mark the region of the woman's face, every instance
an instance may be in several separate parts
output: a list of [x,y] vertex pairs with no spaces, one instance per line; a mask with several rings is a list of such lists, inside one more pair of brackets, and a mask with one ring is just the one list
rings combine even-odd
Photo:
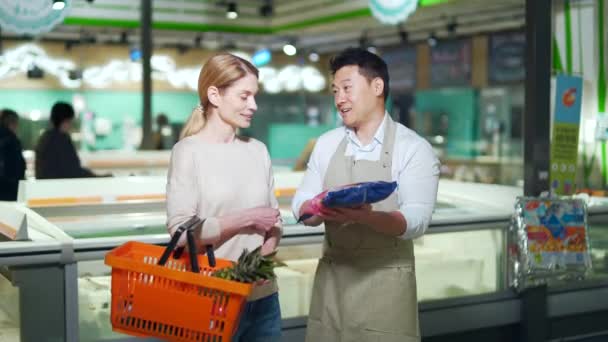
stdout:
[[249,73],[237,81],[229,87],[224,89],[221,93],[220,99],[217,108],[221,119],[225,122],[236,128],[246,128],[250,127],[254,112],[258,109],[254,98],[258,91],[258,78],[254,75]]

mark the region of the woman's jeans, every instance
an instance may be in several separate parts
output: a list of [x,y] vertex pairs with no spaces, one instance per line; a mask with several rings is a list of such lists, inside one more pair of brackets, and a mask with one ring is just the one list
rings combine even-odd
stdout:
[[271,295],[251,302],[247,302],[246,306],[240,320],[236,333],[233,337],[232,342],[279,342],[281,338],[281,315],[278,296],[278,292]]

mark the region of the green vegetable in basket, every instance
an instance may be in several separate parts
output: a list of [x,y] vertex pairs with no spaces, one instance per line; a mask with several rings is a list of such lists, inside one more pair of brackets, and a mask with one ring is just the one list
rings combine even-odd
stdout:
[[285,266],[283,263],[274,259],[276,252],[265,256],[261,255],[261,246],[250,252],[246,248],[240,256],[237,262],[233,262],[231,267],[223,268],[215,271],[211,275],[219,278],[246,283],[252,283],[261,280],[267,280],[276,278],[274,271],[274,267]]

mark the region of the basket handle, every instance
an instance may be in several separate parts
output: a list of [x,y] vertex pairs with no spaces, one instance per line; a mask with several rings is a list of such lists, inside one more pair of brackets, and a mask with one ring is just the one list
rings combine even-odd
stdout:
[[[198,260],[196,256],[196,247],[193,230],[196,226],[201,225],[201,230],[205,219],[201,220],[198,216],[194,216],[183,224],[179,226],[164,251],[158,263],[158,265],[164,266],[172,252],[174,251],[174,258],[179,258],[183,252],[184,247],[178,247],[176,250],[177,243],[182,234],[186,231],[187,237],[187,241],[188,247],[191,252],[189,254],[192,272],[199,273],[200,269],[198,264]],[[209,264],[211,267],[215,267],[215,258],[212,245],[206,245],[206,252]]]

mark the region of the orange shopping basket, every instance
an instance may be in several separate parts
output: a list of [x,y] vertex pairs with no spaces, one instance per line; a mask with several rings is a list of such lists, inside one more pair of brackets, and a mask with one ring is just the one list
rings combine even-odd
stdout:
[[128,242],[114,249],[106,255],[105,263],[112,267],[111,292],[112,292],[111,319],[113,330],[137,336],[153,336],[172,341],[229,342],[236,328],[247,298],[251,291],[252,285],[212,277],[210,273],[217,269],[231,266],[231,260],[213,259],[211,247],[207,247],[207,258],[193,253],[181,253],[183,248],[176,249],[172,259],[168,258],[175,248],[180,235],[186,230],[189,251],[196,250],[192,231],[193,227],[203,223],[196,217],[178,228],[167,248],[133,241]]

